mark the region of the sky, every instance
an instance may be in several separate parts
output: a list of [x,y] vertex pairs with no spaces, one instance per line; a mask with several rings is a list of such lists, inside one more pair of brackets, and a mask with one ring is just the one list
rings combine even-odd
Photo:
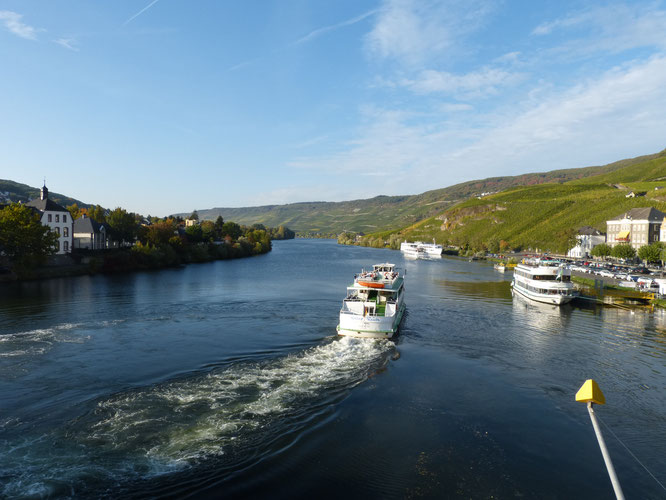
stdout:
[[416,194],[473,179],[596,165],[660,151],[666,147],[666,4],[662,1],[394,0],[116,0],[109,2],[82,0],[0,0],[0,177],[40,188],[45,178],[48,189],[88,202],[154,216],[218,207],[242,207],[310,201],[340,201],[386,195]]

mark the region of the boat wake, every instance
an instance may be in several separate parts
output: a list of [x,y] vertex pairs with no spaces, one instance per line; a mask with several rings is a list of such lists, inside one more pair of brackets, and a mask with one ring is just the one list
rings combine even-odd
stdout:
[[83,494],[130,481],[138,482],[179,471],[213,460],[218,470],[226,468],[230,471],[247,466],[278,450],[284,443],[276,444],[286,434],[296,439],[301,431],[332,412],[331,405],[340,402],[353,387],[363,382],[387,364],[395,347],[392,342],[337,338],[332,341],[286,357],[258,362],[240,363],[206,373],[135,390],[126,391],[98,401],[90,411],[60,428],[38,436],[16,439],[18,423],[7,421],[0,429],[0,479],[2,496],[38,496]]

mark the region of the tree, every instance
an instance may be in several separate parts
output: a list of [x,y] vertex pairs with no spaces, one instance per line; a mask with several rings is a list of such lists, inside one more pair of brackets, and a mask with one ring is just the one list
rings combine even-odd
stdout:
[[157,222],[148,227],[146,237],[147,242],[157,246],[163,246],[170,243],[170,239],[176,236],[176,225],[172,218],[165,221]]
[[490,253],[496,254],[500,252],[500,242],[498,238],[494,237],[492,237],[487,243],[487,248]]
[[215,221],[214,223],[215,231],[215,238],[219,240],[221,240],[223,236],[223,232],[224,220],[221,216],[218,216]]
[[591,256],[604,258],[610,256],[612,252],[612,248],[606,243],[602,243],[592,248],[591,252]]
[[234,240],[238,239],[242,235],[242,231],[241,227],[237,224],[233,222],[225,222],[222,228],[222,236],[230,236]]
[[198,221],[199,220],[199,216],[197,211],[195,209],[189,217],[190,220],[194,220]]
[[620,244],[613,247],[611,252],[611,256],[620,259],[633,259],[636,255],[636,251],[631,245],[627,244]]
[[191,243],[197,243],[201,242],[203,238],[203,234],[201,226],[197,224],[186,227],[185,232],[187,236],[187,240]]
[[215,228],[215,224],[209,220],[205,220],[200,225],[202,233],[202,240],[207,242],[211,242],[216,239]]
[[20,265],[36,265],[42,262],[44,257],[56,251],[58,243],[58,234],[50,231],[49,227],[41,224],[39,213],[21,204],[14,203],[0,210],[0,251],[13,262]]
[[77,204],[75,203],[66,207],[70,214],[71,214],[72,220],[75,220],[79,218],[81,214],[81,211]]
[[662,242],[654,242],[654,243],[640,247],[638,251],[638,256],[640,259],[649,263],[658,263],[661,259],[661,255],[664,245]]
[[103,223],[107,222],[106,212],[108,211],[99,205],[94,205],[88,209],[88,216],[94,220],[99,223]]
[[111,233],[114,238],[122,243],[133,242],[137,233],[137,224],[134,215],[119,207],[109,213],[107,221],[111,229]]

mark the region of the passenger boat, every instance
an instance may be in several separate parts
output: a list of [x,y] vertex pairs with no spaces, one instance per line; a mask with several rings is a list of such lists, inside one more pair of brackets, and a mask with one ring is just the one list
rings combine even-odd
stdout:
[[419,242],[414,243],[405,241],[401,243],[400,249],[403,254],[408,257],[417,258],[421,258],[425,256],[425,251],[419,247]]
[[401,245],[400,250],[407,256],[420,258],[439,257],[443,254],[443,249],[442,245],[436,244],[433,239],[433,243],[426,243],[418,241],[413,243],[405,241]]
[[427,255],[431,257],[440,257],[443,252],[443,246],[435,243],[435,241],[433,238],[433,243],[426,243],[418,242],[420,248],[423,248]]
[[549,304],[562,305],[572,300],[575,296],[570,270],[557,260],[533,259],[515,266],[512,284],[512,291],[529,299]]
[[385,339],[392,338],[397,332],[405,310],[404,295],[404,278],[396,269],[394,263],[374,264],[372,271],[367,272],[363,271],[355,276],[354,283],[347,287],[347,294],[343,302],[340,312],[340,321],[337,327],[338,334],[352,337]]

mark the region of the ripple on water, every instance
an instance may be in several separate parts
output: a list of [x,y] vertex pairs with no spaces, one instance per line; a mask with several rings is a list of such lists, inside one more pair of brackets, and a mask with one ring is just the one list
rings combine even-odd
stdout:
[[301,426],[311,415],[343,397],[349,389],[361,383],[387,363],[395,347],[391,341],[366,341],[348,338],[340,338],[293,355],[261,362],[241,363],[200,375],[121,393],[99,401],[93,410],[68,424],[64,429],[30,439],[3,438],[0,459],[3,494],[7,496],[65,494],[79,490],[97,481],[139,480],[184,469],[203,460],[214,458],[230,466],[256,459],[272,450],[261,448],[275,438]]

